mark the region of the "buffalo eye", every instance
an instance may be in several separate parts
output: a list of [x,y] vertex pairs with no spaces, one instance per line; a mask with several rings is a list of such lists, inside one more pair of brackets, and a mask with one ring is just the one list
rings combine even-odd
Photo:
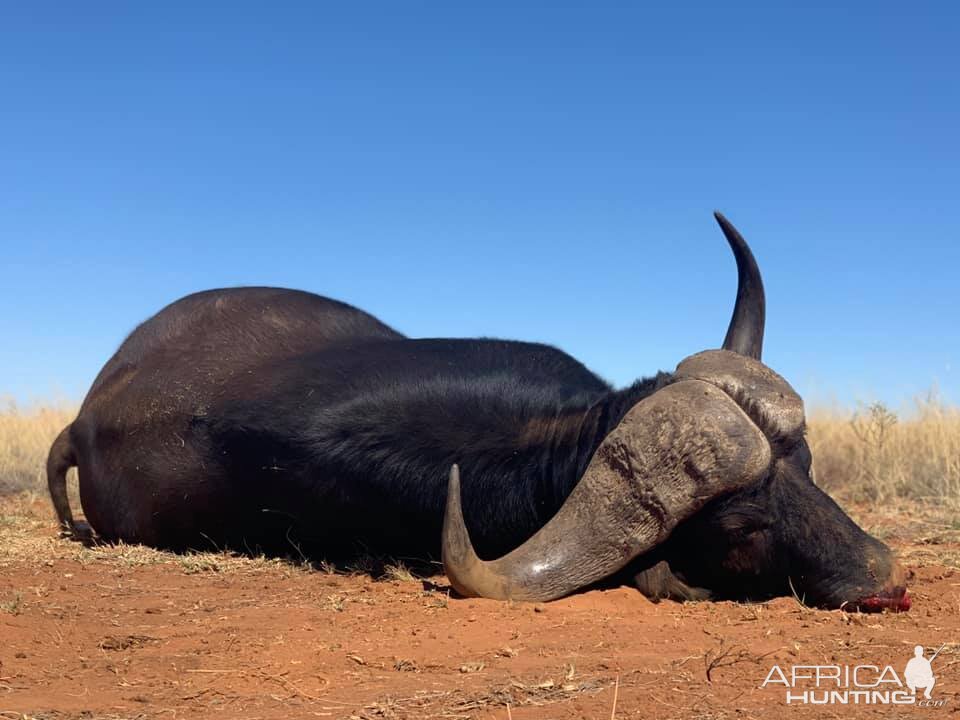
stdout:
[[763,507],[756,505],[750,505],[729,510],[720,517],[720,525],[721,533],[727,538],[729,543],[734,544],[748,541],[750,537],[767,529],[770,525],[770,521],[765,512]]

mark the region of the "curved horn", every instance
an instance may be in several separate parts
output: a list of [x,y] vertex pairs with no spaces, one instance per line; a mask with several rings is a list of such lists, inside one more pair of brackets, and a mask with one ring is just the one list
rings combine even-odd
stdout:
[[677,524],[694,513],[715,496],[750,485],[760,479],[771,463],[771,449],[763,434],[734,401],[720,389],[699,379],[687,379],[663,388],[634,406],[599,446],[581,479],[553,518],[521,546],[495,561],[484,561],[476,555],[462,516],[459,469],[451,468],[442,539],[442,557],[445,571],[454,588],[464,596],[537,601],[561,597],[616,572],[632,559],[663,541]]
[[734,254],[738,272],[738,287],[735,305],[722,348],[757,360],[761,360],[765,318],[765,296],[759,268],[751,251],[745,240],[732,224],[719,212],[713,213]]

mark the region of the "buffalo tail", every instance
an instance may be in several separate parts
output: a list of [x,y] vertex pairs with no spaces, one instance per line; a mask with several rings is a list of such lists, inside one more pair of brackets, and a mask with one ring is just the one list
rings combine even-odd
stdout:
[[69,424],[57,437],[52,446],[48,456],[47,465],[47,477],[49,493],[61,527],[64,535],[82,541],[90,541],[93,534],[91,528],[86,523],[74,521],[67,492],[66,476],[69,469],[77,465],[76,456],[70,433],[71,428]]

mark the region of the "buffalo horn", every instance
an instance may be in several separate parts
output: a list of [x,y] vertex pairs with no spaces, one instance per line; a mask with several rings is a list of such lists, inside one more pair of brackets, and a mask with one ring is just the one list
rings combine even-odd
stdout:
[[757,360],[761,360],[765,320],[765,295],[760,273],[752,252],[744,239],[732,224],[720,212],[714,212],[715,217],[727,240],[734,254],[738,272],[738,287],[734,309],[722,348]]
[[555,516],[527,541],[500,559],[484,561],[475,554],[462,514],[459,468],[451,468],[442,538],[442,557],[446,573],[456,591],[465,596],[534,601],[543,601],[561,597],[612,574],[634,558],[663,541],[677,524],[697,511],[713,497],[745,487],[759,480],[769,468],[771,448],[760,430],[728,395],[710,383],[691,378],[669,385],[636,404],[598,447],[584,474]]

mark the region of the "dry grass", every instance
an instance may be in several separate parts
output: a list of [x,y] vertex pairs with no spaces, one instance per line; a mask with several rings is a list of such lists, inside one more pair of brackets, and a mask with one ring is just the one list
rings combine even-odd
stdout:
[[[121,543],[88,547],[59,537],[54,531],[54,515],[48,499],[38,492],[25,491],[0,499],[0,569],[18,565],[28,558],[51,565],[59,561],[77,562],[82,565],[90,563],[109,563],[123,568],[159,565],[167,565],[187,575],[202,573],[224,573],[280,571],[287,576],[310,571],[310,566],[280,558],[244,555],[230,552],[193,552],[177,554],[139,545]],[[12,612],[9,607],[10,599],[0,598],[0,611]]]
[[854,412],[814,410],[808,418],[808,437],[815,460],[815,473],[818,484],[829,492],[854,501],[885,502],[898,498],[955,502],[960,501],[960,407],[948,406],[932,394],[915,401],[913,408],[898,415],[879,402]]
[[67,403],[21,408],[11,401],[0,403],[0,494],[8,494],[24,490],[39,490],[46,487],[45,466],[48,452],[53,441],[62,429],[73,420],[77,409]]

